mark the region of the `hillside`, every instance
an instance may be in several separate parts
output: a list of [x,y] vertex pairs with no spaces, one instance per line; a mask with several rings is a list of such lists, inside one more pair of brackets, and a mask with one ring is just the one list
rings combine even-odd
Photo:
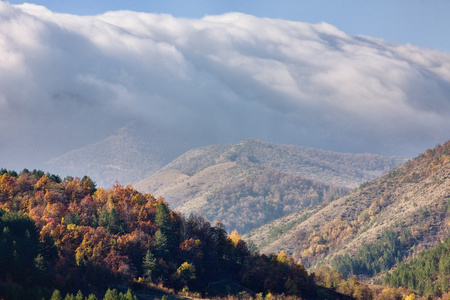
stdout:
[[128,184],[134,182],[151,175],[173,159],[182,153],[177,152],[173,149],[188,149],[187,145],[164,132],[155,129],[147,124],[140,122],[130,122],[112,135],[95,143],[71,151],[46,162],[46,168],[57,174],[77,176],[81,177],[85,175],[96,178],[98,186],[110,186],[117,181],[123,184]]
[[404,160],[397,158],[390,158],[369,154],[343,154],[289,145],[281,145],[255,140],[248,139],[233,145],[213,145],[191,150],[176,159],[148,178],[133,185],[136,189],[163,197],[175,209],[187,215],[191,213],[200,213],[211,221],[222,221],[230,230],[237,229],[243,233],[280,217],[338,198],[348,192],[350,187],[354,187],[366,181],[374,178],[401,164]]
[[[65,293],[93,293],[99,295],[116,292],[106,289],[132,287],[138,289],[140,295],[150,295],[156,286],[170,288],[174,292],[188,291],[211,296],[243,292],[255,294],[269,292],[313,299],[317,299],[317,287],[303,266],[294,262],[284,254],[267,256],[252,251],[236,232],[228,236],[222,224],[214,226],[201,217],[186,218],[172,211],[162,199],[155,199],[152,195],[139,193],[130,186],[115,185],[109,189],[97,188],[89,176],[82,179],[69,177],[62,181],[58,176],[25,170],[20,173],[0,169],[0,299],[49,299],[55,287]],[[216,291],[222,288],[220,282],[226,282],[230,287],[226,293]]]
[[[420,252],[415,258],[401,263],[393,272],[388,274],[385,279],[385,282],[391,286],[402,286],[417,291],[419,294],[427,296],[439,296],[448,291],[450,286],[450,239],[447,239],[444,243],[439,243],[436,247]],[[450,294],[447,292],[447,299]]]
[[[246,237],[260,246],[262,252],[283,251],[292,254],[309,267],[321,262],[332,263],[336,268],[347,267],[346,274],[363,274],[372,276],[383,270],[389,270],[397,262],[448,237],[448,224],[450,217],[450,141],[427,151],[398,168],[381,177],[363,185],[345,196],[306,214],[289,216],[285,218],[294,225],[284,230],[279,230],[277,236],[272,238],[270,244],[264,244],[262,237],[279,228],[283,221],[273,222],[249,233]],[[374,262],[384,256],[380,267]],[[385,246],[393,241],[391,251]],[[338,254],[340,259],[332,261]],[[369,259],[371,254],[374,260]]]
[[160,170],[178,170],[189,175],[193,174],[211,166],[226,162],[249,162],[261,166],[268,167],[326,183],[353,188],[366,181],[373,180],[405,162],[405,159],[393,157],[388,158],[380,155],[370,154],[360,154],[340,153],[292,145],[284,145],[249,139],[245,139],[235,144],[229,145],[213,145],[194,149],[182,155]]

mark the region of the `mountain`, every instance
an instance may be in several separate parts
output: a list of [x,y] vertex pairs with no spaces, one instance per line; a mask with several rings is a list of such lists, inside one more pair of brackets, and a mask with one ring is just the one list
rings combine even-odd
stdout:
[[130,122],[112,135],[95,143],[71,151],[67,153],[49,160],[45,163],[46,168],[57,174],[65,175],[70,174],[74,176],[82,176],[87,175],[98,180],[97,185],[106,187],[118,182],[125,185],[135,182],[152,174],[183,152],[176,152],[182,149],[186,150],[190,147],[181,139],[174,137],[143,122]]
[[133,185],[136,189],[162,197],[175,209],[185,214],[194,213],[201,214],[211,221],[222,221],[230,230],[237,229],[242,233],[290,213],[302,210],[339,197],[348,192],[350,188],[377,177],[404,162],[402,158],[387,158],[379,155],[367,154],[344,154],[290,145],[281,145],[257,140],[247,139],[233,145],[212,145],[191,150],[176,159],[151,176]]
[[[404,259],[447,238],[449,234],[450,210],[450,141],[433,149],[429,149],[417,157],[410,160],[402,166],[354,190],[344,197],[302,213],[295,213],[249,232],[246,237],[260,247],[261,252],[283,251],[293,255],[308,267],[321,263],[330,263],[345,275],[358,274],[372,276],[388,270]],[[263,240],[264,236],[270,236],[269,242]]]

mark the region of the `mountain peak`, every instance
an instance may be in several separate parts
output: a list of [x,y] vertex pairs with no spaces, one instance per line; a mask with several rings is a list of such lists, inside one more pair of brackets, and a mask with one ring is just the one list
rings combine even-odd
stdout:
[[181,153],[176,153],[181,149],[185,149],[187,145],[168,134],[145,123],[136,121],[131,121],[111,135],[97,142],[74,150],[50,160],[46,163],[48,168],[54,172],[60,174],[69,174],[80,176],[88,175],[93,178],[98,178],[98,186],[110,186],[117,181],[122,184],[130,184],[148,176],[154,173],[171,160]]

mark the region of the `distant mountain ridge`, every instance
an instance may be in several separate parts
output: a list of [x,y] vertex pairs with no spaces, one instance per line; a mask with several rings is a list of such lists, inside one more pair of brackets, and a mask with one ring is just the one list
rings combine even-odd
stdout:
[[97,185],[100,186],[108,187],[117,182],[126,185],[137,181],[154,173],[162,167],[180,154],[177,149],[189,149],[186,143],[161,131],[141,122],[130,122],[112,135],[95,143],[72,151],[47,161],[46,165],[51,171],[63,175],[70,174],[73,176],[80,176],[87,175],[98,180]]
[[350,188],[377,177],[406,161],[400,158],[389,158],[371,154],[343,154],[290,145],[282,145],[256,140],[246,139],[232,145],[212,145],[190,150],[173,161],[151,176],[134,184],[135,189],[163,197],[174,209],[186,214],[192,213],[203,214],[209,221],[222,221],[230,230],[237,229],[244,232],[287,214],[326,202],[344,195]]
[[362,154],[340,153],[311,148],[292,145],[283,145],[252,139],[246,139],[232,145],[212,145],[191,150],[181,156],[162,168],[160,172],[168,170],[179,170],[187,174],[201,170],[216,164],[233,161],[240,162],[250,162],[259,165],[276,169],[285,172],[294,173],[304,177],[331,184],[353,188],[366,181],[372,180],[397,167],[404,163],[407,159],[396,157],[386,157],[374,154]]

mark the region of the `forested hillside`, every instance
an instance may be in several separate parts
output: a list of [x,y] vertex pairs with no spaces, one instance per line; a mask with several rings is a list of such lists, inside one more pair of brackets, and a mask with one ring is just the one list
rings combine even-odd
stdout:
[[392,286],[402,286],[416,291],[425,296],[440,296],[449,291],[450,285],[450,240],[448,239],[434,248],[419,253],[415,258],[401,264],[391,273],[387,274],[384,282]]
[[[373,276],[391,269],[398,263],[414,255],[423,249],[429,248],[446,239],[449,235],[450,205],[450,141],[433,149],[429,149],[419,156],[409,161],[404,165],[373,181],[364,184],[347,195],[330,203],[304,213],[284,217],[293,225],[283,230],[280,222],[268,224],[246,235],[259,246],[264,253],[283,250],[293,255],[308,267],[325,262],[332,264],[340,272],[348,276],[356,275]],[[276,233],[267,245],[261,236]]]
[[239,181],[229,184],[218,190],[214,191],[207,195],[206,202],[201,208],[202,213],[208,220],[220,220],[229,228],[234,228],[243,233],[267,223],[292,212],[297,212],[309,207],[313,207],[323,202],[327,202],[345,195],[350,189],[324,184],[320,182],[306,179],[300,176],[282,172],[271,169],[264,169],[250,175]]
[[97,188],[89,177],[77,178],[68,177],[63,180],[58,176],[38,171],[31,172],[24,170],[20,174],[2,169],[0,175],[0,295],[7,299],[48,299],[55,288],[62,293],[78,293],[104,295],[106,290],[121,285],[145,290],[159,284],[176,292],[189,291],[212,295],[220,293],[221,281],[232,288],[227,292],[270,293],[316,298],[317,290],[313,279],[304,268],[282,253],[278,255],[260,255],[250,250],[237,232],[228,235],[223,225],[219,223],[214,226],[201,217],[192,216],[187,218],[169,209],[165,202],[150,195],[139,193],[130,186],[115,185],[109,189]]

